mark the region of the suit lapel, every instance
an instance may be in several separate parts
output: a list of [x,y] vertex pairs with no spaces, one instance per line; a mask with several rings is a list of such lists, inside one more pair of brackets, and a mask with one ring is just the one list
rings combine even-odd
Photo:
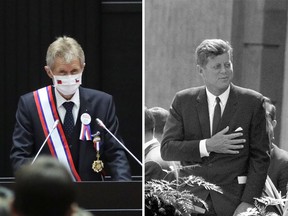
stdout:
[[225,107],[220,123],[218,129],[222,130],[224,128],[229,125],[229,123],[237,108],[238,100],[237,101],[237,96],[234,85],[231,84],[231,87],[229,95],[226,106]]
[[202,134],[204,138],[207,138],[211,136],[210,128],[210,124],[208,106],[207,97],[206,93],[205,88],[202,88],[199,92],[197,99],[198,104],[197,105],[197,110],[199,117],[200,124],[201,126]]
[[76,124],[81,126],[81,115],[84,113],[86,113],[90,115],[91,117],[90,128],[91,126],[91,132],[92,134],[96,132],[92,130],[96,124],[96,117],[94,116],[95,112],[95,108],[93,105],[93,103],[90,98],[87,94],[84,88],[80,87],[79,88],[80,106],[80,107],[78,115]]

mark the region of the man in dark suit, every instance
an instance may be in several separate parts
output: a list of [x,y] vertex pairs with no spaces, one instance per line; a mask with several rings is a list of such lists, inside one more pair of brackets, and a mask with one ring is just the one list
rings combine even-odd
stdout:
[[[48,86],[24,95],[20,97],[16,114],[16,122],[13,137],[13,144],[10,157],[15,172],[22,164],[30,163],[35,158],[36,154],[40,150],[40,154],[48,154],[58,158],[66,166],[73,176],[75,181],[88,180],[103,180],[105,173],[110,173],[112,180],[121,181],[131,180],[130,168],[123,147],[116,142],[114,138],[95,122],[98,117],[114,135],[120,139],[119,131],[119,125],[112,96],[100,91],[80,87],[82,75],[85,65],[85,58],[84,53],[80,45],[72,38],[64,36],[60,37],[51,44],[47,51],[45,69],[48,75],[53,81],[53,86]],[[49,133],[51,135],[46,144],[42,150],[42,144]],[[96,159],[96,152],[99,152],[100,158]]]
[[264,97],[265,101],[264,105],[266,112],[267,124],[267,128],[269,132],[271,152],[271,160],[270,165],[268,171],[268,175],[277,189],[277,190],[281,192],[281,196],[285,196],[287,192],[288,174],[288,152],[280,148],[272,142],[274,142],[274,130],[277,124],[276,115],[276,108],[272,103],[270,99],[266,97]]
[[260,196],[264,186],[270,161],[269,150],[269,140],[266,128],[265,111],[263,107],[263,96],[255,91],[235,86],[231,82],[233,76],[232,55],[232,48],[229,43],[219,39],[210,39],[202,42],[196,49],[197,70],[203,78],[205,86],[187,89],[177,93],[172,103],[169,116],[165,125],[163,139],[161,146],[161,155],[164,160],[180,160],[183,166],[198,164],[199,165],[191,169],[180,169],[179,176],[185,176],[194,175],[203,177],[207,181],[222,187],[223,194],[206,190],[200,186],[188,187],[197,196],[205,200],[208,204],[209,210],[205,215],[216,215],[227,216],[236,215],[245,211],[254,204],[254,197]]

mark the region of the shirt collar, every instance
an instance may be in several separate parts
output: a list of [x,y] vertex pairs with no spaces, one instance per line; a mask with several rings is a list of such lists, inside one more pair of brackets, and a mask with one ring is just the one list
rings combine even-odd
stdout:
[[152,139],[144,144],[144,149],[145,149],[152,144],[159,142],[158,141],[154,136],[153,139]]
[[[229,96],[230,90],[231,89],[230,84],[227,89],[220,95],[218,96],[220,99],[222,104],[225,106],[227,102]],[[206,92],[209,105],[210,104],[214,104],[216,100],[216,97],[218,97],[214,95],[210,92],[209,91],[206,86]]]
[[64,102],[68,102],[69,101],[73,102],[76,107],[78,108],[80,105],[80,99],[79,92],[79,88],[77,89],[75,93],[70,100],[67,100],[61,96],[59,92],[58,92],[56,88],[55,89],[55,93],[57,108],[61,107],[62,106]]

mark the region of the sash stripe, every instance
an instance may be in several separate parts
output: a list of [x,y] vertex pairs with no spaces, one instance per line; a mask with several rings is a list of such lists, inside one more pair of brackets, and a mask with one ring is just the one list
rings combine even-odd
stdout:
[[[60,119],[56,108],[56,104],[53,97],[52,91],[52,87],[48,86],[38,90],[34,92],[34,98],[36,105],[41,124],[45,135],[47,137],[56,119]],[[51,135],[47,142],[48,142],[49,149],[52,155],[53,156],[58,158],[68,169],[71,173],[74,180],[81,181],[81,179],[75,168],[69,147],[62,126],[62,124],[58,124],[55,131]]]
[[[47,137],[49,133],[47,123],[44,116],[43,111],[42,105],[41,105],[38,93],[36,92],[38,91],[34,91],[33,94],[34,94],[34,98],[36,105],[38,113],[42,127],[42,128],[44,132],[45,137]],[[53,157],[57,157],[56,154],[55,150],[52,144],[51,143],[51,136],[47,141],[49,149]]]

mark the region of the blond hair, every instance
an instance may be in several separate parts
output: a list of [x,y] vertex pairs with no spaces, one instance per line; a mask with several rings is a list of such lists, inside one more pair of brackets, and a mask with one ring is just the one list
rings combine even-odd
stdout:
[[82,67],[85,63],[85,57],[84,52],[82,48],[78,42],[74,39],[70,37],[64,36],[62,37],[58,37],[53,43],[52,42],[48,48],[46,56],[46,62],[47,66],[51,69],[53,68],[55,59],[57,58],[61,58],[67,63],[69,63],[76,58],[78,58]]

